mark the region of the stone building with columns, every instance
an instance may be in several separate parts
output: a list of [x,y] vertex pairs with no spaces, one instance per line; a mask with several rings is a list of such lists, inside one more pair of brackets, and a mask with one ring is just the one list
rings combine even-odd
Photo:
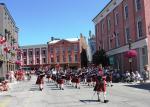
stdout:
[[37,69],[43,66],[43,67],[48,65],[48,45],[46,44],[41,44],[37,45],[33,45],[21,46],[20,48],[22,52],[21,57],[21,66],[24,67],[30,67],[32,69]]

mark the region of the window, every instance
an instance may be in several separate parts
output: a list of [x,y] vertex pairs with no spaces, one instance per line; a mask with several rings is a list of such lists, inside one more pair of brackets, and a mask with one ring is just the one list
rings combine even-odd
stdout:
[[46,61],[46,58],[42,58],[42,61],[45,65]]
[[111,20],[109,18],[107,21],[108,27],[108,32],[111,28]]
[[60,58],[58,54],[57,58],[57,62],[60,62]]
[[144,47],[141,49],[142,53],[142,59],[143,63],[142,61],[143,65],[144,66],[148,64],[148,62],[147,58],[148,60],[147,55],[147,47]]
[[41,63],[40,62],[39,58],[37,58],[36,61],[37,64]]
[[53,63],[54,62],[54,58],[52,56],[51,58],[51,62]]
[[75,62],[78,62],[78,56],[79,55],[75,54]]
[[101,25],[102,31],[103,33],[104,31],[104,23],[103,21]]
[[125,34],[126,38],[125,36],[126,40],[126,43],[128,43],[128,41],[130,38],[130,29],[127,27],[125,30]]
[[116,39],[115,37],[116,42],[114,43],[116,43],[116,47],[119,47],[119,43],[120,45],[119,40],[119,33],[116,33]]
[[62,47],[63,54],[65,54],[65,49],[66,51],[65,47]]
[[128,17],[128,8],[127,4],[124,8],[125,19],[129,18]]
[[29,56],[32,56],[33,54],[33,52],[31,51],[29,51]]
[[26,57],[27,56],[27,52],[23,52],[23,56]]
[[33,60],[31,59],[29,59],[29,64],[33,64]]
[[116,13],[115,16],[115,25],[118,25],[119,23],[119,13]]
[[50,47],[50,53],[53,53],[53,47]]
[[136,7],[136,11],[139,11],[141,8],[141,0],[135,0]]
[[113,48],[112,47],[112,43],[111,45],[112,41],[112,39],[109,35],[109,43],[108,41],[109,45],[109,49]]
[[69,62],[73,61],[72,60],[71,55],[68,55]]
[[34,54],[39,55],[39,50],[36,50],[36,53]]
[[74,51],[77,52],[78,52],[78,45],[76,43],[74,46]]
[[27,61],[28,60],[24,59],[24,65],[27,65]]
[[60,48],[58,47],[56,47],[56,54],[59,54],[60,50]]
[[63,57],[63,62],[66,62],[66,58],[64,54]]
[[142,21],[140,20],[138,21],[137,22],[137,30],[138,38],[142,37],[143,36],[142,33],[143,33],[142,28]]
[[46,50],[42,50],[42,55],[46,55]]
[[68,49],[68,53],[71,53],[71,46],[69,46]]

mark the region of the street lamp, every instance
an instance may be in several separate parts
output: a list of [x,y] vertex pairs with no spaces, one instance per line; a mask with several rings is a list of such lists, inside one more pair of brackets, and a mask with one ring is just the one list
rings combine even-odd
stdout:
[[[129,57],[130,70],[130,75],[132,71],[132,66],[131,68],[132,62],[132,57]],[[130,37],[128,40],[129,50],[130,52],[131,48],[131,45],[132,41]]]

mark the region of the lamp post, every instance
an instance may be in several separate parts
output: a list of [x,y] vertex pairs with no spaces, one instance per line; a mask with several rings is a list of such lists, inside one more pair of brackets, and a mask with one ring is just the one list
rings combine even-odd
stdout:
[[[130,75],[132,71],[132,66],[131,68],[132,64],[132,57],[129,57],[130,70]],[[128,40],[129,50],[130,52],[131,48],[131,45],[132,41],[130,37]]]

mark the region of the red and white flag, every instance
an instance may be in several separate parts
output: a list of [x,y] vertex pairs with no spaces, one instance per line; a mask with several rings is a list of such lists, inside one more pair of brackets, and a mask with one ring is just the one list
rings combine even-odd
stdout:
[[0,44],[2,44],[6,42],[6,38],[2,36],[0,38]]

